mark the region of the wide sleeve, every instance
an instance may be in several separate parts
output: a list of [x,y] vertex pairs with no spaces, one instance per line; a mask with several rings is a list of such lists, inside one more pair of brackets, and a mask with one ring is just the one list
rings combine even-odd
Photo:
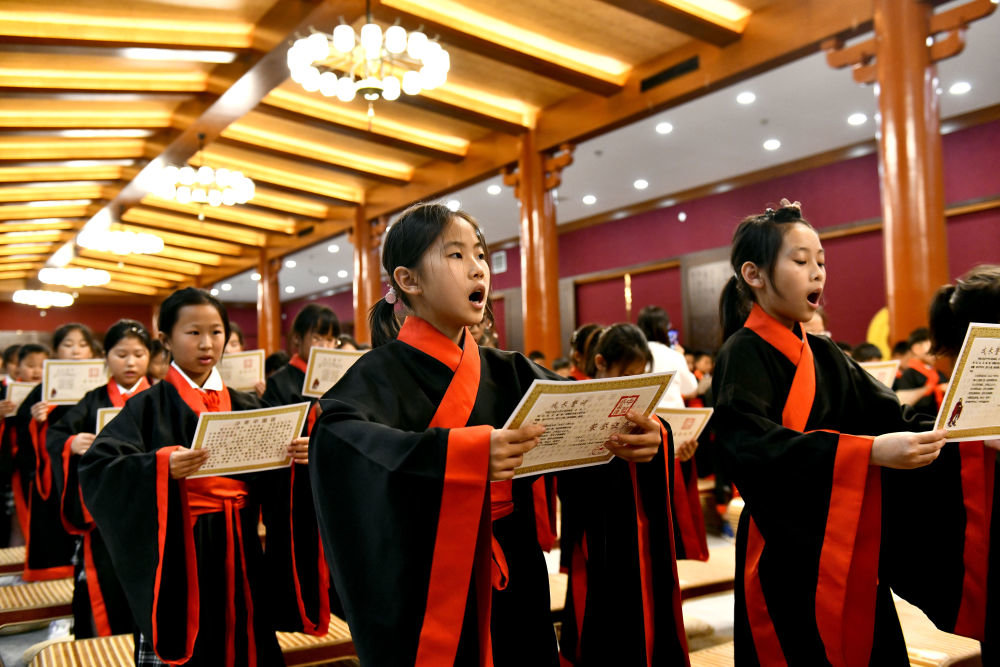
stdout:
[[80,456],[71,452],[71,442],[78,433],[91,432],[96,428],[95,399],[89,395],[67,411],[62,418],[48,429],[45,446],[47,450],[51,468],[52,480],[52,492],[60,501],[62,524],[70,534],[82,534],[88,531],[92,525],[92,519],[83,504],[79,486],[78,467]]
[[162,392],[149,390],[127,402],[121,413],[105,427],[80,461],[79,474],[84,500],[104,538],[139,629],[163,660],[182,662],[191,656],[199,622],[197,563],[185,482],[171,479],[169,471],[169,456],[181,442],[181,414],[170,415]]
[[[485,500],[491,426],[406,431],[376,421],[377,400],[357,394],[335,398],[322,399],[323,411],[311,438],[309,466],[321,535],[337,588],[343,602],[361,660],[366,664],[413,664],[424,619],[438,530],[458,543],[461,534],[471,531],[474,546]],[[450,554],[470,569],[448,593],[457,599],[460,624],[468,593],[473,552]],[[459,502],[442,505],[442,495],[451,488]],[[458,627],[450,627],[447,632],[458,633]]]

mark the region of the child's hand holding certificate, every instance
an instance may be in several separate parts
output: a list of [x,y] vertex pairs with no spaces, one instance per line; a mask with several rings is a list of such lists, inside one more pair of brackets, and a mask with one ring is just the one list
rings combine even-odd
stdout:
[[626,416],[628,412],[649,416],[673,378],[672,372],[598,380],[571,382],[535,380],[505,425],[504,429],[515,429],[528,424],[540,424],[546,427],[538,446],[524,454],[522,465],[514,471],[516,477],[607,463],[614,456],[605,445],[613,434],[632,432],[635,426]]

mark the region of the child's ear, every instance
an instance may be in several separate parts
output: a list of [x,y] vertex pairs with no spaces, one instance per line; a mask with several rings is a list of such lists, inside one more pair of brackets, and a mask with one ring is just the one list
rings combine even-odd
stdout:
[[422,294],[422,291],[416,271],[404,266],[397,266],[392,273],[396,284],[402,292],[410,296]]
[[761,289],[765,287],[765,283],[763,273],[755,263],[751,262],[745,262],[741,267],[741,274],[745,282],[751,287]]
[[600,371],[606,371],[608,367],[606,360],[602,354],[598,353],[595,357],[595,364],[596,368]]
[[167,351],[171,350],[168,337],[163,331],[159,331],[157,335],[160,341],[164,346]]

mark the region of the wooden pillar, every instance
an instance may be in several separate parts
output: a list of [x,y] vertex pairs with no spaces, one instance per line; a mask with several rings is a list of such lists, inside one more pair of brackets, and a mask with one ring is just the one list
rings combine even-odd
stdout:
[[522,135],[517,172],[505,174],[505,183],[513,185],[520,204],[520,225],[522,292],[522,309],[524,333],[524,351],[541,350],[550,360],[560,356],[563,345],[560,318],[558,280],[558,238],[555,209],[552,190],[560,184],[561,169],[572,163],[572,147],[567,145],[560,147],[561,154],[554,157],[538,151],[535,131],[531,130]]
[[161,302],[159,301],[151,305],[151,321],[149,329],[150,334],[154,338],[158,338],[158,323],[159,319]]
[[278,350],[281,345],[281,309],[278,276],[281,265],[281,258],[268,258],[266,249],[261,247],[259,256],[258,271],[260,278],[258,285],[258,347],[264,350],[266,354],[270,354]]
[[371,307],[378,299],[382,298],[379,249],[381,237],[386,225],[383,219],[370,221],[366,218],[364,206],[359,206],[356,211],[353,230],[348,238],[354,247],[354,281],[353,285],[354,325],[354,337],[360,342],[370,342],[370,331],[368,321],[368,313]]
[[945,227],[942,158],[936,69],[926,42],[932,9],[930,4],[916,0],[876,0],[874,17],[877,60],[878,103],[881,118],[878,130],[878,149],[884,225],[883,230],[887,294],[891,340],[904,339],[912,329],[927,325],[929,304],[936,290],[948,281],[947,239]]

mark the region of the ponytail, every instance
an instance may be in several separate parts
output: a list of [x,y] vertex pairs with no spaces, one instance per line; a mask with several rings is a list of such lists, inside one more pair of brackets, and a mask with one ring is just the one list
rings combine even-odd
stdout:
[[401,327],[400,322],[395,313],[395,305],[389,303],[382,297],[371,308],[368,315],[372,346],[374,348],[395,340],[398,336]]
[[722,326],[722,338],[723,342],[743,327],[752,306],[752,298],[748,296],[745,288],[740,284],[742,279],[734,275],[729,280],[724,287],[720,298],[719,315]]

